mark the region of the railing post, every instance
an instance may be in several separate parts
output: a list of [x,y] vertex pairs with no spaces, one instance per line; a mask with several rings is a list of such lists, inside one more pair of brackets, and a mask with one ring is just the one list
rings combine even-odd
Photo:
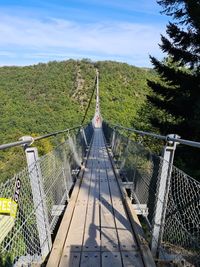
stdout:
[[86,137],[84,128],[80,128],[82,129],[80,130],[86,146],[87,148],[88,146],[87,138]]
[[[162,240],[163,230],[165,221],[165,217],[167,206],[168,200],[168,196],[170,184],[172,169],[174,157],[176,147],[178,143],[177,142],[167,141],[167,144],[164,146],[162,154],[163,160],[161,169],[160,174],[160,179],[158,187],[157,199],[154,217],[151,245],[151,250],[154,257],[156,257]],[[181,138],[177,135],[171,134],[173,135],[168,135],[168,137],[175,138]]]
[[111,149],[114,153],[113,149],[114,151],[115,139],[116,132],[114,127],[113,132],[111,144]]
[[[39,157],[38,155],[38,151],[36,147],[32,147],[24,146],[28,168],[28,170],[30,181],[33,198],[33,202],[35,210],[36,220],[39,237],[39,238],[42,257],[44,260],[50,251],[52,246],[51,234],[47,212],[46,205],[44,197],[44,192],[41,172],[40,165],[38,161]],[[23,137],[22,136],[22,140],[26,140],[27,136]]]
[[127,136],[127,141],[125,149],[123,154],[123,158],[124,158],[122,162],[121,160],[120,169],[121,171],[123,167],[124,167],[126,159],[128,155],[129,149],[130,140]]

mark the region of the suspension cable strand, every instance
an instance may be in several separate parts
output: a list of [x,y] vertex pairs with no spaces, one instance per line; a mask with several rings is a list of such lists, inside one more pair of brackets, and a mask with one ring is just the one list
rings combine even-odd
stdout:
[[53,136],[55,136],[59,134],[71,131],[82,127],[83,126],[81,123],[81,125],[70,128],[63,130],[51,133],[38,137],[34,138],[34,142],[35,141],[43,139]]
[[34,138],[30,136],[26,137],[26,139],[20,141],[4,144],[0,145],[0,150],[2,150],[13,147],[24,145],[30,145],[35,141],[36,141],[47,138],[58,135],[59,134],[71,131],[83,127],[83,125],[78,125],[80,126],[77,126],[63,130],[51,133],[37,137]]
[[124,129],[124,130],[136,133],[140,135],[153,137],[154,138],[162,140],[169,142],[177,142],[177,143],[193,147],[200,148],[200,142],[190,141],[192,140],[187,140],[179,138],[175,138],[173,134],[171,136],[171,134],[166,136],[153,133],[142,131],[131,128],[124,127],[120,125],[110,124],[113,128],[117,128]]
[[97,82],[97,77],[96,77],[93,91],[91,95],[90,99],[88,103],[88,105],[85,111],[85,113],[82,120],[81,124],[82,126],[85,120],[89,109],[92,101],[92,99],[94,95],[95,90]]

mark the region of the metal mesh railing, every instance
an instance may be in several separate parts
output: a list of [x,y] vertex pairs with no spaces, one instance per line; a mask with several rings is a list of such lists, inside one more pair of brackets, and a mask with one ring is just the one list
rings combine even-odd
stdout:
[[37,261],[42,259],[40,257],[41,253],[38,232],[36,224],[35,207],[34,209],[33,200],[29,177],[28,169],[24,169],[23,171],[18,174],[13,178],[9,180],[4,184],[0,184],[0,192],[1,198],[12,198],[14,193],[14,187],[16,179],[20,179],[22,186],[21,186],[19,202],[18,203],[18,209],[16,219],[10,216],[2,215],[0,217],[0,266],[11,266],[18,261],[21,261],[21,257],[23,257],[23,261],[24,263],[28,262],[31,258],[32,261],[36,260]]
[[[51,247],[51,235],[55,229],[56,224],[66,205],[75,177],[72,172],[79,169],[87,148],[82,132],[79,131],[78,134],[70,132],[67,136],[66,141],[58,146],[51,152],[45,155],[11,179],[0,185],[0,198],[5,199],[13,199],[14,190],[16,181],[20,181],[21,186],[20,188],[17,212],[16,216],[10,216],[7,214],[0,214],[0,266],[30,266],[27,264],[39,263],[43,262],[46,255]],[[89,125],[85,130],[85,136],[89,144],[91,137],[91,129]],[[38,180],[33,177],[37,176]]]
[[43,191],[45,201],[45,205],[48,217],[48,221],[50,225],[51,232],[53,231],[58,219],[60,214],[59,210],[63,210],[61,205],[64,205],[68,197],[69,191],[73,184],[73,180],[72,175],[71,168],[74,164],[74,160],[72,152],[69,145],[69,140],[68,140],[57,147],[55,150],[41,158],[38,163],[40,167],[42,181]]
[[104,129],[105,136],[108,142],[111,146],[112,151],[115,163],[118,169],[123,182],[129,183],[130,193],[130,197],[134,199],[135,203],[141,204],[145,204],[148,209],[148,215],[146,218],[148,225],[151,226],[153,221],[155,207],[157,194],[156,194],[159,181],[159,176],[161,165],[161,158],[153,154],[148,150],[141,144],[133,141],[119,133],[115,128],[115,130],[106,126]]
[[165,222],[163,231],[162,246],[170,253],[174,253],[178,255],[184,255],[184,258],[189,262],[195,263],[197,267],[200,266],[200,183],[190,177],[180,170],[173,166],[168,198],[166,213],[165,218]]
[[[171,166],[171,177],[167,192],[168,198],[165,211],[162,215],[163,225],[159,242],[160,250],[160,257],[166,259],[172,259],[178,262],[187,262],[186,266],[200,266],[200,183],[189,176],[174,166]],[[153,154],[139,142],[136,142],[121,134],[115,129],[110,128],[108,125],[104,125],[104,131],[108,144],[110,144],[114,158],[123,182],[129,183],[130,196],[132,197],[133,203],[138,204],[138,208],[146,206],[147,213],[144,214],[146,223],[146,232],[150,242],[153,237],[152,232],[154,224],[155,211],[158,204],[162,201],[158,196],[158,190],[160,183],[161,172],[165,172],[165,165],[170,165],[163,158]]]

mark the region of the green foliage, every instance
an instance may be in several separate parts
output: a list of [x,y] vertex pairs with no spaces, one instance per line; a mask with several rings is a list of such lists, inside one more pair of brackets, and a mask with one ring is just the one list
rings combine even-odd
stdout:
[[[37,136],[71,127],[80,124],[95,84],[95,68],[99,68],[100,78],[100,86],[101,108],[104,120],[114,123],[129,126],[145,126],[148,120],[144,115],[144,109],[146,101],[146,97],[150,92],[147,86],[146,78],[151,79],[155,78],[155,73],[149,69],[141,69],[125,64],[109,61],[94,63],[87,59],[80,61],[71,60],[60,62],[52,62],[24,67],[0,67],[0,144],[16,141],[22,136],[26,135]],[[12,176],[26,165],[23,150],[22,148],[12,148],[4,151],[0,151],[0,168],[1,172],[0,181],[4,181]],[[35,144],[39,149],[40,155],[47,153],[57,144],[61,137],[57,139],[53,138],[44,140]],[[95,105],[95,99],[93,99],[85,121],[87,123],[93,117]],[[143,113],[140,118],[141,110]]]
[[[159,128],[162,133],[165,134],[170,132],[178,134],[184,139],[200,141],[200,122],[199,118],[200,110],[200,24],[199,14],[200,10],[200,4],[199,0],[161,0],[157,2],[165,9],[162,12],[172,17],[173,23],[171,21],[167,26],[167,37],[161,35],[161,48],[163,52],[167,53],[168,57],[162,61],[160,61],[153,57],[150,58],[162,81],[152,81],[147,82],[154,92],[149,98],[155,108],[157,115],[152,118],[152,122],[154,126]],[[192,176],[199,177],[199,166],[200,162],[199,157],[199,151],[185,147],[180,147],[176,153],[177,164]],[[157,116],[160,112],[161,116]]]
[[13,261],[11,253],[7,253],[5,257],[2,257],[0,253],[0,266],[3,267],[12,267],[13,265]]
[[[100,74],[101,103],[102,115],[105,120],[115,124],[120,124],[129,127],[134,126],[138,115],[141,109],[144,108],[144,104],[146,103],[146,97],[150,92],[146,81],[148,77],[153,79],[155,75],[151,71],[147,69],[142,69],[125,64],[116,63],[111,61],[105,62],[99,62],[96,64],[99,70]],[[140,118],[141,122],[144,120]]]

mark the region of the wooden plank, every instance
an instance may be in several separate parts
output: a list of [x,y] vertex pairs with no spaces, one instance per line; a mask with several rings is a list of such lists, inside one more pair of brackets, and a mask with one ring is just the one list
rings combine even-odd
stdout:
[[108,182],[106,174],[103,169],[100,169],[100,179],[99,177],[100,181],[100,200],[103,204],[105,201],[105,205],[107,203],[111,204],[110,191],[109,189]]
[[104,163],[104,168],[107,169],[107,173],[109,186],[110,189],[111,197],[115,219],[116,226],[120,244],[120,249],[123,250],[132,250],[136,248],[137,248],[137,246],[132,230],[132,228],[127,215],[123,206],[121,199],[122,196],[115,176],[109,159],[108,156],[107,150],[103,150],[102,154],[103,154],[105,160]]
[[84,204],[88,201],[88,196],[90,185],[90,181],[92,173],[92,169],[87,169],[85,175],[83,176],[83,180],[81,186],[80,191],[78,195],[77,202],[78,203],[80,202],[81,204],[85,203]]
[[87,216],[86,220],[85,231],[83,247],[83,251],[100,251],[100,244],[101,246],[100,237],[100,227],[99,206],[99,142],[100,142],[98,133],[96,133],[95,138],[94,148],[96,158],[93,164],[93,174],[91,178],[91,184],[89,197],[88,204]]
[[140,255],[139,251],[133,251],[131,252],[122,252],[122,256],[123,266],[130,267],[144,267],[144,265],[142,261],[142,259]]
[[65,212],[60,226],[53,245],[48,261],[46,266],[49,267],[57,267],[59,263],[67,233],[69,229],[71,220],[75,206],[76,201],[80,187],[82,179],[79,180],[78,179],[74,187],[69,203]]
[[[83,245],[83,251],[100,251],[100,244],[101,244],[100,239],[100,235],[99,216],[99,204],[96,204],[90,209],[88,213],[86,222],[84,238]],[[95,218],[92,221],[91,217]]]
[[101,227],[101,251],[119,251],[119,243],[117,235],[116,229],[109,226],[107,227]]
[[110,158],[113,170],[117,180],[122,196],[123,196],[122,199],[126,209],[129,215],[129,219],[131,224],[134,231],[134,236],[135,236],[137,240],[137,244],[139,245],[140,253],[142,257],[144,264],[145,267],[154,267],[156,266],[153,258],[147,243],[145,239],[143,230],[137,215],[132,205],[131,201],[126,192],[120,179],[119,173],[114,168],[114,163],[111,157]]
[[108,183],[106,176],[106,172],[100,172],[100,200],[101,206],[100,210],[101,218],[101,250],[104,251],[117,251],[119,248],[119,243],[117,235],[116,227],[114,219],[113,211],[110,197],[110,193]]
[[101,265],[100,252],[83,252],[81,256],[81,260],[80,267],[100,267]]
[[127,205],[127,209],[129,213],[131,222],[134,230],[135,236],[141,252],[141,254],[144,264],[145,267],[155,267],[156,265],[150,250],[147,242],[141,225],[137,215],[131,203],[130,197],[129,199],[128,196],[127,196],[125,200],[125,204]]
[[83,180],[77,200],[76,205],[70,227],[69,232],[67,236],[61,260],[61,262],[65,267],[65,264],[68,264],[69,258],[65,256],[70,249],[70,253],[79,251],[80,253],[82,250],[82,246],[85,228],[85,224],[86,220],[88,205],[89,195],[91,183],[91,180],[93,176],[93,168],[94,164],[96,166],[97,157],[97,153],[95,148],[96,142],[96,137],[94,136],[93,142],[88,161],[89,163],[86,167],[86,171],[84,177],[83,175]]
[[119,243],[117,235],[112,206],[110,195],[110,192],[108,183],[107,174],[105,168],[105,158],[104,160],[105,146],[102,136],[101,132],[100,134],[99,160],[100,168],[100,200],[101,232],[101,251],[118,251],[119,249]]
[[74,251],[81,251],[82,247],[83,238],[84,230],[84,226],[86,217],[87,205],[88,198],[90,186],[90,181],[92,173],[92,170],[90,169],[85,177],[85,174],[83,177],[83,182],[81,186],[74,212],[71,223],[68,235],[67,236],[64,247],[64,251],[67,250],[71,249]]
[[85,228],[84,238],[83,247],[83,251],[100,251],[100,243],[101,245],[100,238],[100,228],[99,207],[99,181],[98,172],[97,170],[91,180],[90,192],[88,202],[88,207],[86,219]]
[[86,204],[84,205],[77,205],[75,209],[74,216],[73,216],[71,225],[66,240],[64,247],[64,252],[65,254],[65,250],[77,251],[81,251],[82,250],[82,246],[84,229],[84,225],[86,213]]
[[[110,190],[111,196],[112,206],[114,214],[116,226],[117,231],[121,250],[132,250],[136,248],[137,246],[136,241],[133,234],[132,228],[127,215],[124,208],[121,198],[121,193],[113,171],[112,169],[108,169],[107,172],[108,182]],[[106,164],[106,161],[103,163]],[[108,163],[109,159],[107,159]]]
[[61,259],[61,261],[59,265],[59,267],[79,267],[80,263],[81,255],[81,253],[76,252],[66,251],[66,252]]
[[[85,226],[84,235],[83,247],[83,251],[100,251],[100,228],[99,207],[99,164],[97,160],[93,163],[93,172],[91,178],[91,182],[89,195],[88,202],[87,213]],[[96,153],[97,159],[98,157],[98,151],[97,149]]]
[[131,225],[128,217],[125,211],[125,209],[121,200],[117,202],[113,202],[113,207],[116,224],[117,230],[118,235],[120,243],[120,249],[123,250],[132,250],[136,248],[137,247],[137,243],[135,239]]
[[102,262],[102,267],[109,267],[113,266],[114,267],[120,267],[124,266],[122,264],[121,256],[119,252],[103,252],[101,256]]

